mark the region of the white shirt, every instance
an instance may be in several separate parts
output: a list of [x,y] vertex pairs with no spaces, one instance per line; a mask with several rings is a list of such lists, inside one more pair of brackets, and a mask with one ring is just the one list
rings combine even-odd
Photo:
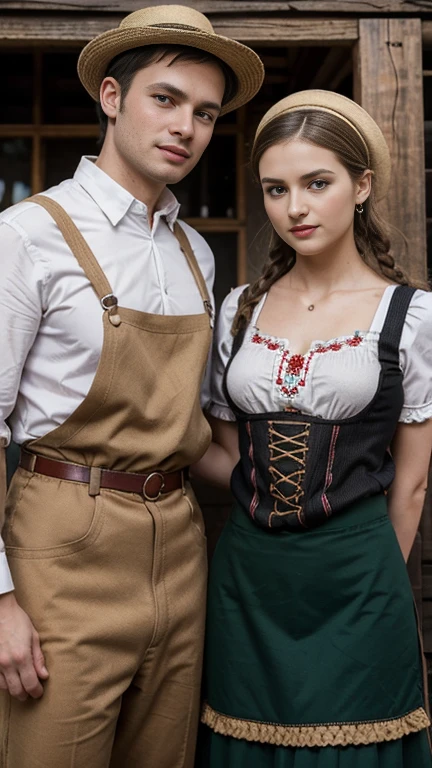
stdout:
[[[369,329],[349,329],[353,333],[330,340],[314,340],[306,355],[291,355],[289,340],[260,333],[258,320],[267,295],[262,297],[254,311],[242,345],[235,357],[227,375],[227,385],[231,398],[238,407],[248,413],[274,412],[290,406],[308,415],[332,420],[349,418],[360,412],[372,399],[378,387],[380,368],[378,356],[378,342],[395,286],[389,286],[385,290]],[[399,420],[406,423],[423,421],[432,418],[432,293],[418,290],[414,293],[407,312],[399,348],[400,367],[403,373],[404,403]],[[216,417],[226,420],[236,420],[226,400],[222,385],[224,373],[231,352],[233,340],[231,326],[243,286],[229,293],[222,306],[215,335],[211,377],[212,386],[210,412]]]
[[[11,434],[6,419],[11,427],[14,441],[19,444],[42,436],[64,422],[84,399],[90,388],[97,368],[103,341],[102,308],[94,291],[49,214],[36,203],[22,202],[0,214],[0,443],[9,444]],[[64,207],[84,237],[104,272],[121,306],[150,313],[176,315],[201,313],[205,309],[198,288],[172,230],[180,207],[172,192],[164,190],[150,230],[146,205],[139,201],[93,163],[94,158],[83,157],[73,178],[43,193]],[[189,226],[182,222],[211,295],[214,277],[214,256],[204,238]],[[12,588],[4,553],[0,551],[0,593]]]

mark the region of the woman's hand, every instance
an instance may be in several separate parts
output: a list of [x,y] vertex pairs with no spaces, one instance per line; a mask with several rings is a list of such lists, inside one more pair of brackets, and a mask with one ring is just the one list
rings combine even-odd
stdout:
[[432,419],[421,423],[399,424],[392,445],[392,454],[396,468],[395,479],[389,491],[389,515],[394,527],[405,561],[407,561],[412,547],[422,512],[428,480],[428,474],[432,448]]
[[233,470],[239,459],[238,436],[238,430],[236,422],[223,421],[207,415],[208,420],[212,428],[213,437],[212,442],[204,455],[191,469],[191,478],[195,477],[213,484],[229,489],[231,476]]

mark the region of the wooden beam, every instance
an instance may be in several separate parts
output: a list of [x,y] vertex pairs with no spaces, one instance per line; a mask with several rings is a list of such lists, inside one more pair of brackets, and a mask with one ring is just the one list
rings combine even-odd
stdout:
[[[188,0],[188,5],[210,16],[214,14],[253,13],[291,13],[321,14],[325,13],[338,14],[366,14],[370,16],[377,14],[387,14],[432,15],[431,3],[427,0],[237,0]],[[128,13],[143,7],[142,0],[2,0],[2,10],[23,10],[64,11],[109,12]],[[160,4],[160,0],[146,0],[146,6],[155,6]],[[177,2],[177,0],[164,0],[168,5]]]
[[422,36],[423,44],[428,45],[432,45],[432,21],[431,21],[426,20],[422,22]]
[[392,159],[392,179],[387,197],[380,207],[387,220],[401,231],[408,241],[408,253],[404,252],[403,239],[395,234],[393,238],[396,259],[412,277],[424,279],[427,265],[426,244],[425,192],[424,173],[425,169],[423,111],[421,23],[420,19],[368,19],[359,21],[359,39],[355,52],[354,81],[354,97],[374,118],[380,126],[389,145]]
[[215,17],[212,21],[215,31],[220,34],[250,44],[295,46],[300,44],[321,46],[332,45],[352,45],[358,38],[358,21],[354,19],[334,19],[330,18],[320,19],[305,17],[301,19],[291,18],[287,15],[244,16],[239,14],[232,18],[227,15]]
[[[358,37],[358,22],[354,19],[314,19],[310,18],[296,19],[285,16],[266,15],[265,17],[241,15],[234,17],[220,15],[212,20],[216,33],[250,44],[281,45],[351,45]],[[39,44],[43,41],[56,45],[72,42],[82,44],[108,29],[118,26],[122,16],[86,14],[54,14],[4,15],[0,14],[0,43],[8,42],[30,44]]]

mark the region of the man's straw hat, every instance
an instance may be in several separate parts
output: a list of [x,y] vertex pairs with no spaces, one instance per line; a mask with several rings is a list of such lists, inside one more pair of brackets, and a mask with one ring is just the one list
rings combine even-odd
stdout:
[[161,5],[138,10],[125,17],[118,28],[103,33],[88,43],[81,53],[78,63],[78,72],[81,82],[92,97],[98,102],[100,86],[111,60],[119,54],[136,47],[160,44],[166,44],[190,46],[212,54],[230,66],[238,80],[238,90],[236,96],[223,106],[221,115],[231,111],[246,103],[256,94],[262,83],[264,75],[263,65],[257,54],[249,48],[233,40],[216,34],[209,20],[202,14],[194,9],[179,5]]
[[379,127],[370,115],[354,101],[335,92],[316,89],[312,89],[294,93],[276,103],[264,116],[258,126],[255,137],[255,141],[265,126],[269,124],[273,119],[289,112],[301,110],[315,110],[324,111],[334,115],[350,125],[360,138],[366,148],[369,161],[369,167],[374,173],[375,194],[377,199],[385,197],[390,182],[391,162],[389,150],[385,139]]

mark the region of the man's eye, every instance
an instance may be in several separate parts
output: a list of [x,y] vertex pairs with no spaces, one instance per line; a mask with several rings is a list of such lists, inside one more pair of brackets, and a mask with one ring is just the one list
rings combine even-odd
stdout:
[[168,97],[164,95],[157,94],[155,97],[158,102],[162,104],[166,104],[170,101]]
[[210,113],[202,112],[201,111],[196,113],[198,117],[199,117],[206,120],[206,121],[210,121],[213,122],[214,120],[214,119],[213,115],[209,114]]

